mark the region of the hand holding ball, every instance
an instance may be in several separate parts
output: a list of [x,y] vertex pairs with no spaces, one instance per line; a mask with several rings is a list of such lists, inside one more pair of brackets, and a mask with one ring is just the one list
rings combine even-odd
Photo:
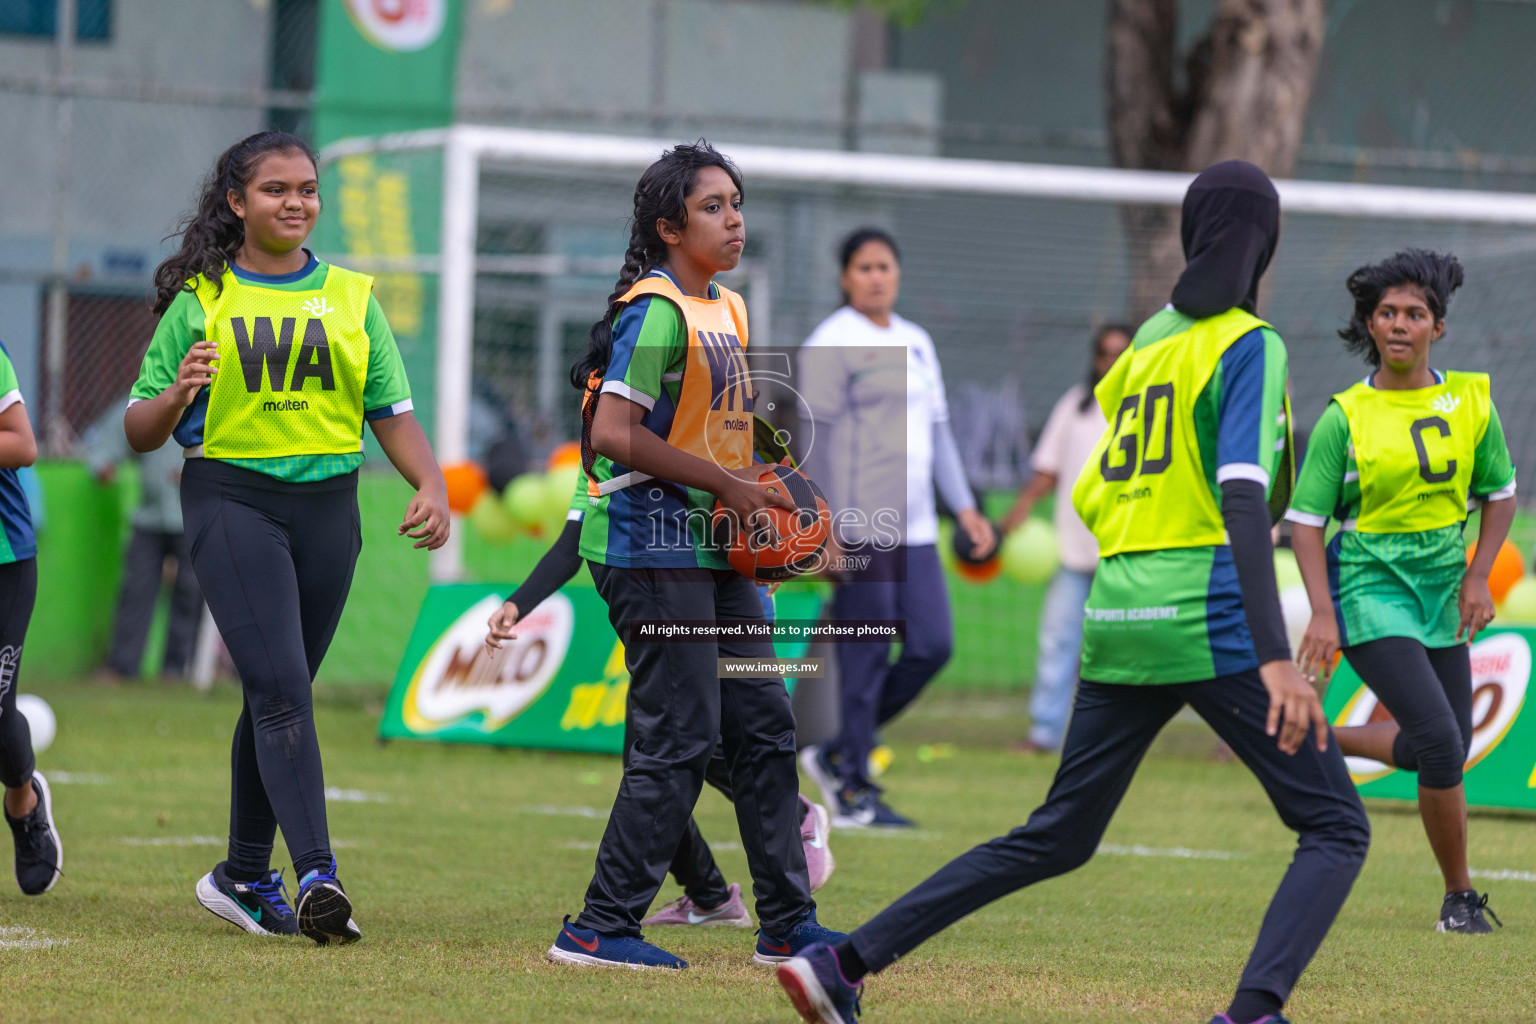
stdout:
[[761,509],[746,525],[735,522],[736,514],[718,501],[714,505],[713,526],[731,565],[738,573],[763,583],[779,582],[815,569],[830,534],[831,514],[824,495],[813,481],[787,463],[761,465],[756,481],[757,486],[770,493],[787,496],[796,506],[793,511],[776,506]]

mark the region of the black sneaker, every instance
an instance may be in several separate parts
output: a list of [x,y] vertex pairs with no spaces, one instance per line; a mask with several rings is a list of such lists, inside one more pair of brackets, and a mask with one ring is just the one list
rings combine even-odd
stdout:
[[333,857],[327,871],[311,870],[301,878],[297,909],[299,930],[320,945],[332,943],[344,944],[360,940],[360,931],[351,917],[352,905],[336,876],[337,866]]
[[287,892],[280,873],[273,870],[265,881],[245,882],[232,879],[227,872],[227,862],[220,861],[212,871],[199,879],[195,891],[199,903],[212,913],[252,934],[263,935],[297,935],[298,929],[294,913],[287,900]]
[[1488,894],[1479,895],[1474,889],[1446,894],[1444,898],[1436,930],[1443,933],[1484,934],[1491,933],[1493,928],[1484,917],[1484,911],[1502,928],[1502,923],[1488,906]]
[[15,877],[20,890],[27,895],[39,895],[50,890],[61,875],[63,859],[62,844],[53,821],[50,791],[46,780],[40,772],[34,771],[31,784],[37,796],[37,803],[33,811],[21,819],[12,818],[7,811],[5,818],[13,834],[15,850]]

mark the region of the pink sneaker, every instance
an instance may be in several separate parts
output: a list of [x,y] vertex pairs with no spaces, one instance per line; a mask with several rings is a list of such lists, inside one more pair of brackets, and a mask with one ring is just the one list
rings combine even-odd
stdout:
[[835,860],[828,844],[830,830],[828,813],[824,807],[811,801],[805,795],[799,794],[799,801],[805,811],[801,826],[801,835],[808,871],[810,890],[813,894],[822,887],[831,876],[835,868]]
[[685,895],[681,896],[667,904],[655,914],[641,922],[642,926],[661,926],[680,925],[752,927],[753,921],[744,905],[739,884],[731,883],[728,888],[729,898],[722,906],[711,910],[701,908]]

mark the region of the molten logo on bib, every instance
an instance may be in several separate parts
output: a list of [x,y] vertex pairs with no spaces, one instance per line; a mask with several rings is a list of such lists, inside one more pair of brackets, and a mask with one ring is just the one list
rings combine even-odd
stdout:
[[479,729],[491,733],[518,716],[546,690],[566,656],[574,632],[575,614],[569,598],[556,593],[530,612],[515,625],[516,638],[506,642],[499,652],[486,647],[487,619],[504,603],[501,597],[492,593],[467,609],[441,634],[420,663],[405,696],[401,714],[409,729],[424,734],[456,724],[467,724],[471,714],[480,713]]
[[[1499,633],[1477,642],[1471,646],[1473,738],[1464,769],[1470,770],[1498,746],[1516,720],[1526,695],[1532,667],[1532,651],[1526,639],[1517,633]],[[1366,685],[1361,685],[1334,722],[1335,726],[1356,726],[1393,719]],[[1350,757],[1345,760],[1355,782],[1360,784],[1384,777],[1395,769],[1368,758]]]

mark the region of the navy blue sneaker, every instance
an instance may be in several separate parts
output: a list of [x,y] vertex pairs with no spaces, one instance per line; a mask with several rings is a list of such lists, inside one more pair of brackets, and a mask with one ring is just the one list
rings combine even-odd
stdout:
[[[1251,1024],[1291,1024],[1286,1018],[1277,1014],[1267,1014]],[[1213,1017],[1208,1024],[1235,1024],[1225,1012]]]
[[887,805],[878,789],[872,789],[871,794],[871,800],[873,807],[873,817],[870,823],[873,827],[898,829],[915,828],[916,824],[913,820],[895,811]]
[[337,865],[333,856],[327,871],[311,870],[300,879],[297,909],[297,921],[299,930],[320,945],[349,943],[361,939],[360,931],[351,917],[352,905],[336,876]]
[[863,983],[851,984],[844,977],[830,945],[818,943],[805,948],[800,954],[777,967],[776,977],[801,1017],[809,1024],[855,1024],[861,1011],[860,1001]]
[[578,928],[566,915],[561,931],[545,956],[552,962],[584,966],[592,966],[638,970],[679,970],[688,968],[688,962],[646,941],[642,937],[606,936],[593,930]]
[[788,961],[809,947],[818,943],[831,944],[843,941],[847,938],[845,934],[828,929],[818,923],[814,909],[810,914],[791,929],[783,938],[770,936],[759,930],[753,961],[761,965],[774,966]]
[[286,888],[279,872],[273,870],[263,882],[244,882],[231,879],[227,872],[227,862],[220,861],[212,871],[201,878],[196,885],[196,899],[205,909],[251,934],[289,936],[298,934],[299,930],[294,912],[288,902]]

